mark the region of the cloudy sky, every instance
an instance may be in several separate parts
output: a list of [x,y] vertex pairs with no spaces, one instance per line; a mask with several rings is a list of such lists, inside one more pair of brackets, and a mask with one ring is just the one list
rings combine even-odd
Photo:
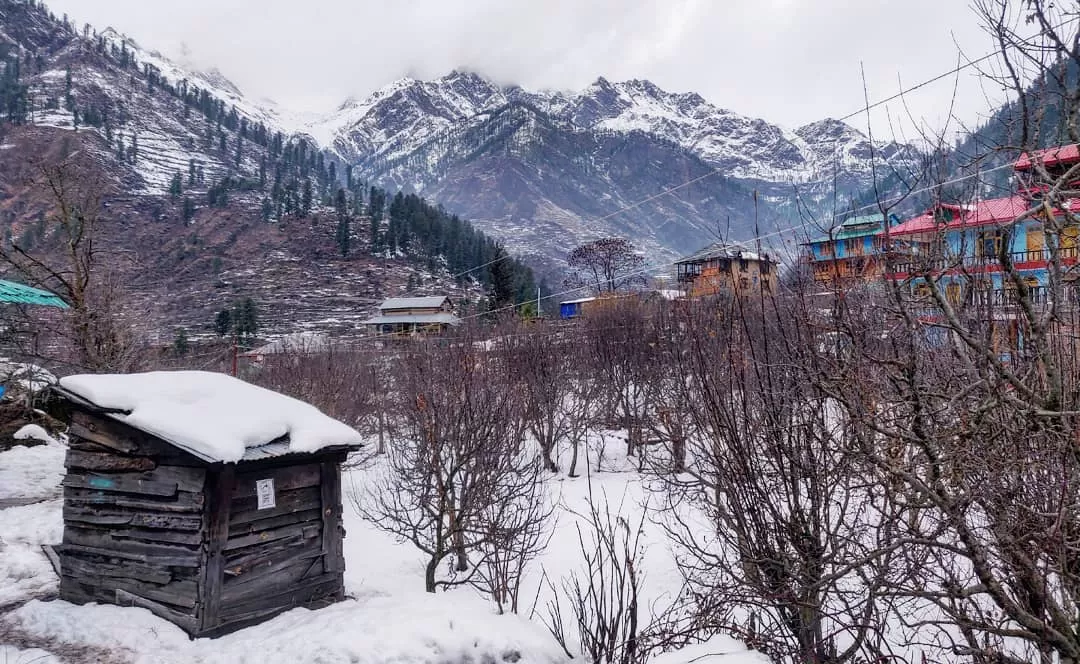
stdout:
[[[149,49],[220,70],[250,96],[272,98],[287,109],[328,112],[348,96],[361,97],[401,76],[436,77],[458,66],[531,88],[581,89],[601,75],[613,80],[644,77],[671,91],[696,91],[717,105],[792,127],[826,117],[839,117],[858,110],[863,103],[862,69],[873,101],[955,67],[961,54],[972,59],[993,50],[965,0],[310,0],[304,3],[293,0],[46,0],[53,10],[101,29],[111,25]],[[941,129],[956,85],[960,92],[956,113],[965,123],[975,122],[1002,93],[977,82],[971,71],[937,83],[877,111],[872,118],[876,135],[890,134],[889,122],[910,115]],[[848,121],[865,130],[866,117]]]

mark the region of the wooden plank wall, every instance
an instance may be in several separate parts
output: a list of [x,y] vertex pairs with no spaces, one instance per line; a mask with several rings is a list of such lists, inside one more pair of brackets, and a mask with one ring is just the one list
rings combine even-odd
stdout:
[[[309,606],[321,600],[340,599],[343,593],[341,541],[340,474],[337,462],[313,459],[311,463],[247,470],[241,466],[233,489],[225,554],[225,571],[220,604],[221,624],[255,622],[296,606]],[[259,510],[255,482],[273,478],[275,487],[275,507]],[[328,541],[324,532],[332,533]]]
[[63,599],[79,603],[94,601],[145,607],[191,632],[197,628],[195,617],[202,601],[198,574],[203,565],[207,525],[204,513],[206,470],[197,459],[134,429],[108,419],[76,411],[72,415],[69,449],[65,461],[67,472],[64,482],[64,539],[58,550],[62,575],[59,593]]
[[[320,606],[343,598],[342,507],[340,468],[344,453],[314,455],[309,458],[210,466],[175,447],[107,417],[73,411],[64,482],[64,540],[57,549],[61,570],[61,598],[78,603],[95,601],[147,608],[196,636],[219,635],[298,606]],[[275,483],[275,507],[259,510],[255,482],[272,477]]]

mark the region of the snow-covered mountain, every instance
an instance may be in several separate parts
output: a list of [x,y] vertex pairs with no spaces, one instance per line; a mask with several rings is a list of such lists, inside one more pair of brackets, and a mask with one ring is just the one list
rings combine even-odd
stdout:
[[[830,118],[791,130],[714,105],[695,93],[670,93],[645,80],[611,82],[602,78],[579,92],[539,91],[499,85],[471,71],[454,71],[444,77],[427,81],[403,77],[362,100],[350,99],[334,112],[315,118],[276,114],[280,123],[292,132],[304,134],[358,168],[359,175],[374,181],[418,191],[476,220],[486,230],[504,238],[520,251],[557,257],[575,243],[602,234],[627,234],[648,248],[677,253],[703,243],[722,226],[735,237],[750,236],[754,190],[760,194],[759,209],[774,227],[796,223],[795,191],[804,204],[832,200],[835,187],[840,200],[866,192],[874,179],[917,169],[920,156],[914,148],[894,143],[876,144],[852,126]],[[679,188],[677,195],[636,204],[671,188]],[[627,150],[637,157],[615,161],[610,158]],[[665,155],[663,168],[655,169],[657,151]],[[682,186],[700,177],[700,186]],[[619,210],[632,206],[631,213],[619,215]]]
[[[353,168],[356,179],[419,193],[474,221],[483,230],[507,242],[514,251],[558,263],[574,245],[603,235],[625,235],[662,259],[693,250],[723,234],[733,239],[749,239],[756,221],[762,229],[773,230],[800,224],[795,192],[803,205],[832,199],[834,186],[841,200],[865,192],[874,177],[887,178],[891,169],[906,171],[919,161],[915,149],[895,144],[874,145],[855,128],[831,119],[791,130],[714,105],[696,93],[670,93],[645,80],[614,82],[601,78],[579,92],[529,90],[497,84],[473,72],[456,71],[435,80],[399,79],[363,99],[348,99],[332,112],[319,116],[296,114],[269,101],[250,99],[218,69],[203,71],[186,62],[173,61],[111,30],[79,36],[73,26],[9,24],[23,32],[9,40],[51,50],[45,69],[30,78],[37,105],[31,123],[73,128],[75,115],[62,101],[42,108],[42,99],[62,100],[72,92],[83,109],[108,109],[120,144],[139,143],[130,158],[134,191],[165,193],[178,173],[186,179],[193,160],[204,171],[207,184],[225,176],[265,180],[267,159],[277,137],[303,136]],[[94,50],[122,55],[119,69],[90,56]],[[156,89],[152,80],[166,82],[171,94]],[[99,117],[93,130],[104,133]]]
[[356,163],[398,160],[441,134],[461,127],[479,116],[514,103],[530,106],[546,119],[568,131],[596,130],[624,134],[638,131],[678,145],[728,177],[757,184],[801,184],[832,178],[834,168],[843,176],[861,181],[870,174],[872,160],[877,160],[878,169],[907,168],[918,158],[915,149],[891,142],[872,146],[868,138],[855,128],[830,118],[792,130],[715,106],[696,93],[670,93],[643,79],[612,83],[602,77],[581,92],[530,91],[514,86],[504,88],[473,72],[455,71],[432,82],[406,78],[393,82],[363,100],[350,99],[336,111],[319,118],[294,118],[289,129],[311,135],[317,142]]

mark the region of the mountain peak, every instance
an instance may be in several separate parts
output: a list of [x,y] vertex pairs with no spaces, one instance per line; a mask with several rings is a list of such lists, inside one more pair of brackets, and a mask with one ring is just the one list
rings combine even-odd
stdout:
[[239,88],[218,69],[215,67],[206,70],[195,72],[198,76],[215,87],[222,90],[226,91],[239,97],[244,95]]
[[795,130],[795,134],[809,141],[815,140],[847,138],[854,139],[866,139],[865,135],[854,127],[834,118],[827,118],[807,124]]

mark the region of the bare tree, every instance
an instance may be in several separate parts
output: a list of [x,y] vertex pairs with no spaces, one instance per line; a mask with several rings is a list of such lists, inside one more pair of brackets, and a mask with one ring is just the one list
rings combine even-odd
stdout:
[[569,445],[572,455],[569,466],[569,476],[576,476],[579,450],[594,417],[595,396],[599,389],[599,381],[593,380],[586,366],[591,361],[579,342],[565,331],[551,325],[524,324],[499,332],[500,346],[509,374],[513,375],[525,399],[524,415],[528,431],[540,446],[546,468],[553,473],[559,471],[558,454],[563,445]]
[[627,430],[627,455],[633,455],[638,452],[643,442],[649,393],[647,385],[654,377],[658,355],[658,332],[651,319],[655,312],[653,305],[635,298],[610,300],[585,317],[583,328],[585,360],[589,363],[589,370],[594,380],[598,382],[603,409],[610,422]]
[[[882,296],[863,307],[836,306],[830,323],[844,350],[822,368],[821,389],[839,404],[857,434],[850,439],[867,474],[876,476],[885,502],[904,516],[895,521],[900,553],[918,573],[895,581],[890,591],[919,608],[893,617],[909,627],[913,644],[979,662],[1080,661],[1077,617],[1080,613],[1080,561],[1078,494],[1080,463],[1076,443],[1080,372],[1075,336],[1078,320],[1074,259],[1078,220],[1072,200],[1079,194],[1080,166],[1055,163],[1037,148],[1079,140],[1080,92],[1075,73],[1080,65],[1076,3],[978,1],[974,9],[999,48],[997,62],[979,67],[1014,94],[987,152],[969,158],[1011,160],[1026,152],[1031,163],[1018,198],[1023,204],[1009,218],[964,234],[960,243],[949,246],[938,232],[921,253],[913,250],[894,255]],[[994,183],[976,179],[965,201],[954,188],[940,186],[934,193],[934,206],[961,203],[960,211],[972,209],[982,191]],[[1045,238],[1035,257],[1045,261],[1046,280],[1032,280],[1029,251],[1018,252],[1014,240],[1027,232]]]
[[[621,515],[623,505],[616,506],[615,515],[606,496],[594,497],[590,483],[589,506],[585,528],[579,523],[576,527],[577,538],[583,569],[571,573],[559,587],[551,586],[555,597],[549,601],[547,625],[568,655],[572,655],[575,634],[579,653],[594,664],[637,664],[647,659],[648,650],[641,641],[646,626],[642,624],[646,609],[641,603],[642,567],[643,550],[640,539],[647,510],[642,509],[638,518],[631,520]],[[568,604],[574,632],[567,631],[563,604]]]
[[258,369],[252,372],[252,382],[311,403],[327,414],[352,426],[376,431],[379,424],[379,410],[377,406],[385,385],[379,380],[382,373],[389,371],[388,358],[382,353],[354,349],[332,341],[317,344],[300,342],[291,343],[286,339],[275,351],[264,356]]
[[[536,520],[546,518],[548,510],[539,507],[543,466],[539,455],[524,446],[520,394],[506,385],[505,369],[498,356],[481,349],[472,330],[447,338],[445,346],[423,342],[402,351],[398,389],[394,391],[391,416],[396,422],[383,466],[377,467],[359,504],[361,514],[376,526],[414,545],[427,556],[424,586],[428,592],[451,585],[474,582],[483,569],[500,604],[515,593],[513,571],[505,572],[507,560],[521,566],[535,554],[522,550],[545,541]],[[440,577],[439,567],[450,558],[453,570]],[[493,554],[501,558],[487,566]]]
[[[683,474],[658,473],[657,477],[669,500],[663,522],[679,553],[680,564],[690,589],[687,618],[699,634],[733,632],[755,647],[783,661],[820,662],[868,661],[892,655],[884,635],[887,603],[881,599],[892,581],[895,543],[890,540],[894,519],[858,468],[845,442],[845,428],[835,405],[809,381],[804,368],[814,360],[803,314],[775,303],[738,298],[729,302],[726,311],[703,305],[686,313],[685,353],[676,354],[677,368],[688,380],[677,384],[695,433],[687,439],[690,459]],[[710,538],[701,538],[703,524],[708,524]]]
[[17,241],[0,246],[0,259],[32,285],[39,286],[57,294],[71,306],[67,319],[68,328],[63,335],[69,340],[74,357],[72,363],[84,371],[128,371],[142,361],[144,350],[134,325],[123,316],[121,304],[124,298],[123,282],[118,271],[104,265],[99,247],[102,219],[103,200],[112,190],[112,182],[88,151],[65,144],[59,154],[48,154],[31,166],[30,187],[48,206],[46,235],[52,238],[50,245],[31,250]]
[[628,290],[646,285],[646,277],[642,271],[645,261],[632,242],[624,238],[608,237],[584,244],[571,251],[567,258],[570,273],[566,280],[567,286],[573,288],[590,288],[598,294]]

